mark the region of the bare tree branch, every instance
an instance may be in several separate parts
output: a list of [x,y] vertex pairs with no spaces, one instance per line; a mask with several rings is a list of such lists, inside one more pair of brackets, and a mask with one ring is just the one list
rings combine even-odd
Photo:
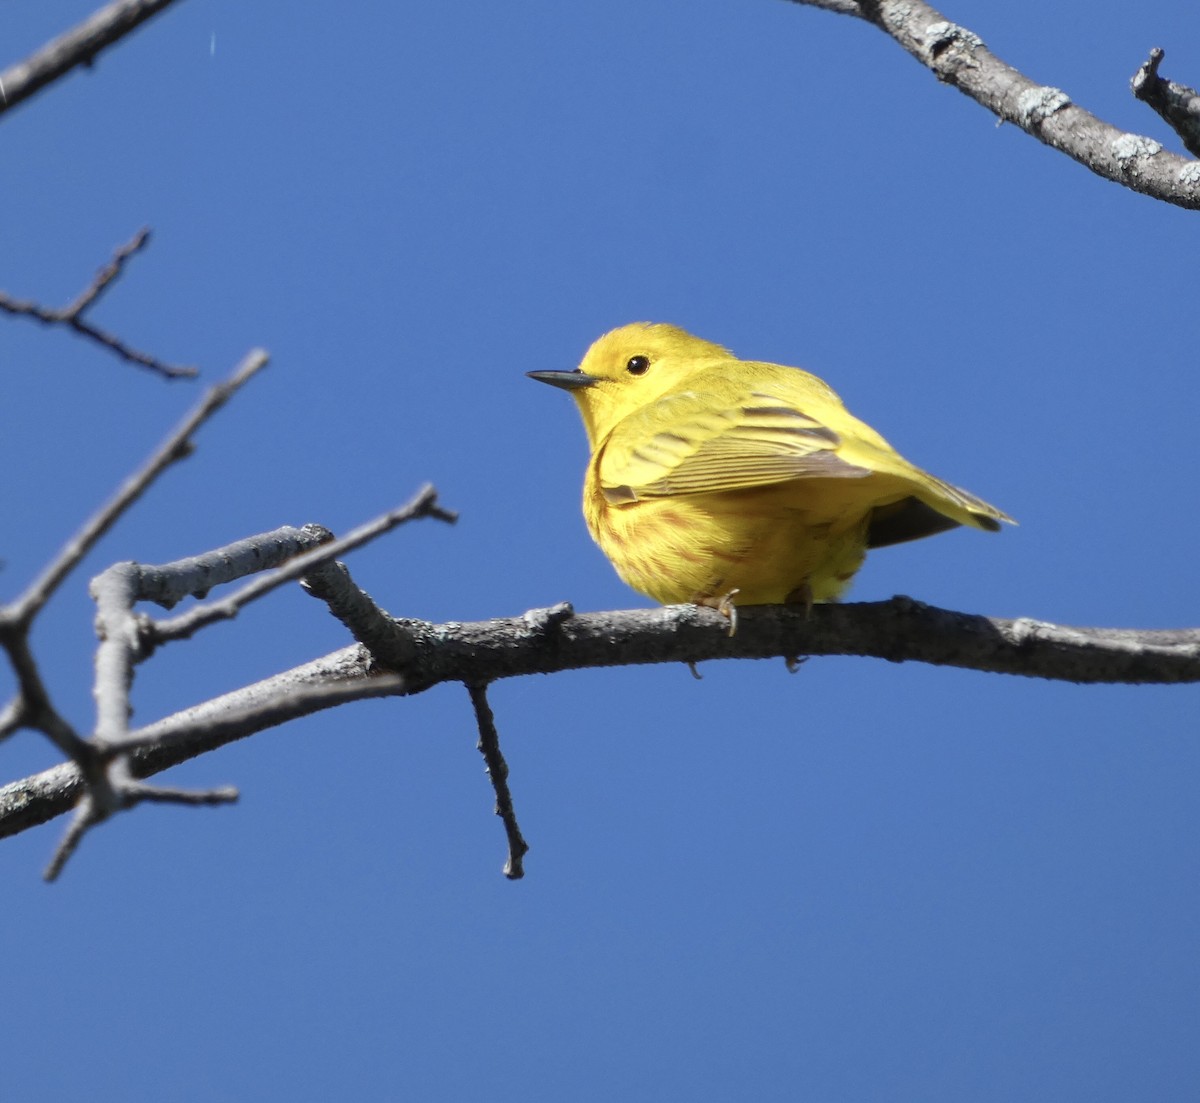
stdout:
[[[309,525],[302,530],[286,527],[171,564],[154,567],[122,562],[95,577],[90,588],[98,606],[97,629],[101,642],[97,651],[95,695],[98,711],[94,740],[106,755],[143,745],[144,739],[128,734],[128,717],[133,713],[129,695],[135,666],[149,657],[164,642],[188,638],[203,627],[235,616],[245,605],[284,584],[327,567],[334,556],[350,551],[406,522],[430,516],[452,522],[457,516],[438,505],[436,489],[426,484],[408,504],[363,525],[337,541],[323,526]],[[273,569],[225,599],[200,605],[175,619],[156,621],[134,612],[135,604],[146,599],[172,604],[187,593]],[[348,579],[344,566],[338,563],[341,572]]]
[[[131,733],[143,742],[128,755],[132,776],[144,778],[235,741],[304,716],[356,700],[405,694],[407,688],[403,677],[372,669],[369,653],[356,644],[325,657],[191,707]],[[84,792],[83,776],[75,763],[66,763],[0,788],[0,838],[23,831],[71,810]]]
[[269,361],[263,350],[253,350],[242,361],[228,380],[211,388],[175,431],[119,489],[116,495],[97,512],[71,539],[14,605],[14,615],[28,624],[67,576],[80,561],[168,467],[190,455],[193,449],[191,436]]
[[124,771],[112,771],[118,776],[115,784],[92,784],[80,799],[70,823],[43,874],[45,881],[52,882],[57,879],[69,858],[73,855],[87,832],[107,819],[117,811],[127,809],[143,802],[195,805],[212,805],[234,803],[238,798],[238,790],[228,787],[198,791],[151,786],[134,781]]
[[0,310],[15,316],[28,316],[48,326],[62,325],[110,350],[122,359],[148,369],[167,379],[193,378],[199,373],[195,367],[172,365],[135,349],[85,319],[84,312],[91,307],[121,274],[128,259],[147,245],[151,232],[144,227],[131,241],[116,250],[112,259],[98,271],[91,284],[71,303],[59,309],[48,308],[27,300],[17,300],[0,290]]
[[0,607],[0,646],[5,650],[18,684],[17,696],[0,711],[0,739],[24,727],[40,731],[71,759],[87,792],[45,875],[53,880],[88,830],[118,810],[146,800],[220,802],[230,799],[226,790],[180,796],[178,790],[165,790],[134,783],[118,750],[129,725],[128,691],[133,679],[133,665],[142,652],[140,625],[132,615],[132,575],[117,573],[101,590],[99,628],[103,640],[97,652],[97,725],[92,740],[84,740],[53,706],[28,642],[36,615],[85,555],[166,468],[192,452],[192,434],[266,363],[266,354],[256,351],[247,356],[228,382],[212,388],[183,423],[100,511],[83,526],[17,601]]
[[8,608],[0,607],[0,646],[6,653],[18,684],[17,694],[0,715],[0,741],[26,727],[43,732],[61,752],[82,764],[87,762],[89,754],[86,743],[54,707],[29,644],[29,624]]
[[81,24],[47,44],[34,54],[0,73],[0,116],[79,65],[91,66],[99,52],[128,35],[141,24],[169,6],[174,0],[116,0],[97,11]]
[[1190,153],[1200,158],[1200,94],[1194,88],[1159,77],[1158,68],[1165,55],[1163,49],[1157,47],[1151,50],[1148,60],[1138,69],[1131,81],[1131,87],[1135,97],[1147,103],[1172,127]]
[[492,784],[496,799],[494,813],[503,820],[508,844],[508,857],[502,872],[509,880],[518,880],[524,877],[523,859],[529,848],[519,828],[508,782],[509,770],[501,749],[493,712],[488,701],[486,684],[468,684],[467,688],[475,714],[479,735],[478,748],[484,758],[486,771]]
[[[117,812],[147,801],[194,804],[226,803],[237,799],[237,791],[227,788],[194,792],[135,783],[128,753],[155,740],[129,734],[130,696],[136,666],[164,641],[186,638],[206,625],[235,616],[244,605],[326,563],[336,555],[360,546],[404,522],[431,516],[453,521],[456,516],[437,505],[435,488],[427,485],[407,504],[337,540],[320,525],[274,532],[176,564],[143,569],[136,563],[117,564],[93,580],[91,590],[98,607],[96,623],[101,642],[97,650],[95,690],[97,720],[92,740],[67,747],[87,786],[70,825],[46,870],[46,880],[55,880],[87,831]],[[137,603],[150,597],[172,604],[185,593],[274,568],[274,575],[264,575],[224,600],[205,604],[180,617],[157,623],[134,612]],[[301,552],[289,561],[283,558],[290,550]],[[390,688],[401,689],[404,685],[392,679]],[[320,696],[328,696],[328,687],[320,687]]]
[[[93,580],[101,639],[96,661],[97,722],[87,740],[55,710],[29,647],[29,631],[39,611],[92,547],[167,467],[191,453],[193,432],[267,361],[264,353],[248,355],[229,382],[212,389],[183,425],[77,534],[16,602],[0,607],[0,643],[16,675],[18,694],[0,709],[0,738],[24,727],[43,731],[71,761],[0,789],[0,838],[75,809],[45,876],[55,878],[91,828],[142,801],[213,805],[238,799],[231,786],[194,791],[148,784],[142,780],[196,755],[302,716],[359,699],[416,694],[448,680],[465,684],[473,707],[483,754],[508,840],[507,877],[521,878],[527,845],[518,827],[487,687],[499,678],[580,668],[671,662],[693,665],[714,658],[783,658],[789,671],[810,655],[857,655],[1081,682],[1172,683],[1200,681],[1200,629],[1153,631],[1065,627],[1026,619],[1007,621],[937,609],[903,597],[872,604],[822,606],[807,612],[785,607],[742,608],[737,622],[695,605],[576,616],[567,603],[508,619],[466,624],[391,618],[356,585],[336,557],[408,520],[429,516],[453,522],[428,486],[407,504],[335,541],[324,528],[283,529],[159,568],[120,563]],[[950,22],[922,0],[793,0],[867,20],[888,34],[935,74],[1006,120],[1114,182],[1185,208],[1200,209],[1200,167],[1143,136],[1120,131],[1078,107],[1059,89],[1037,84],[991,54],[975,34]],[[297,578],[351,631],[356,645],[132,731],[130,693],[136,667],[164,642],[183,639]],[[0,74],[0,115],[169,5],[171,0],[118,0],[26,61]],[[0,293],[0,310],[71,329],[129,361],[172,379],[196,374],[136,351],[86,318],[150,236],[145,229],[120,248],[76,300],[57,310]],[[1200,146],[1200,98],[1194,90],[1158,77],[1162,51],[1154,50],[1133,80],[1134,93],[1162,115],[1194,154]],[[135,611],[136,602],[153,600],[169,608],[190,593],[203,602],[182,615],[156,620]],[[222,600],[203,601],[212,586],[253,575],[259,576]]]
[[389,638],[377,641],[373,660],[406,676],[411,693],[445,681],[477,681],[570,669],[667,662],[696,662],[720,658],[760,658],[827,655],[859,655],[1085,683],[1171,683],[1200,681],[1200,630],[1139,630],[1065,627],[1028,619],[1005,620],[938,609],[903,596],[885,602],[818,605],[810,613],[785,606],[741,607],[737,635],[727,636],[728,621],[717,611],[686,604],[651,610],[587,614],[554,620],[549,628],[532,627],[528,617],[461,624],[432,625],[417,620],[395,620]]
[[325,543],[296,557],[272,575],[261,577],[221,601],[200,606],[176,618],[151,622],[146,629],[155,642],[186,638],[209,624],[234,617],[241,608],[286,583],[299,579],[324,564],[375,539],[398,526],[417,519],[433,517],[453,524],[458,515],[438,505],[436,488],[427,483],[411,501],[359,527],[338,540],[326,530]]
[[1119,130],[1071,102],[1069,96],[1060,89],[1036,83],[992,54],[974,32],[951,22],[933,7],[918,0],[791,0],[795,3],[855,16],[871,22],[895,40],[942,81],[957,88],[1003,120],[1013,124],[1044,143],[1064,153],[1102,177],[1159,200],[1190,209],[1200,209],[1200,163],[1168,151],[1151,138]]
[[281,567],[307,552],[333,541],[333,534],[321,526],[307,525],[302,528],[285,525],[194,556],[159,565],[130,562],[115,564],[92,580],[90,588],[93,597],[109,583],[109,578],[129,574],[131,582],[117,581],[113,585],[130,585],[135,596],[132,600],[151,602],[169,610],[186,597],[204,599],[214,587],[238,580],[252,574]]
[[[811,616],[787,606],[742,607],[737,635],[729,638],[727,621],[715,610],[690,605],[567,616],[563,606],[508,619],[438,625],[416,620],[393,620],[374,654],[357,644],[129,733],[141,746],[129,756],[133,776],[148,777],[197,755],[303,715],[368,697],[411,695],[446,681],[473,684],[535,673],[649,663],[688,663],[720,658],[786,658],[791,656],[858,655],[1084,683],[1171,684],[1200,682],[1200,629],[1158,630],[1075,628],[1026,619],[1005,620],[943,610],[901,596],[885,602],[814,606]],[[69,763],[0,788],[0,839],[68,811],[83,789],[79,769]],[[386,673],[389,657],[398,661],[398,673]]]
[[43,879],[50,883],[56,880],[67,862],[77,849],[85,834],[105,818],[97,810],[95,798],[91,792],[86,792],[80,799],[66,830],[43,873]]
[[367,593],[356,586],[344,564],[337,562],[326,562],[307,573],[301,583],[302,588],[312,596],[324,602],[333,616],[347,628],[354,639],[364,645],[368,653],[373,653],[377,643],[389,638],[392,631],[392,620]]

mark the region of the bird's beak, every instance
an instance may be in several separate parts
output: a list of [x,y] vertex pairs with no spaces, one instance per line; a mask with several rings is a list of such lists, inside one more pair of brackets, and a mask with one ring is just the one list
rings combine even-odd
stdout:
[[533,371],[526,373],[528,377],[566,390],[572,391],[591,386],[599,381],[597,377],[586,374],[579,370],[569,371],[549,371]]

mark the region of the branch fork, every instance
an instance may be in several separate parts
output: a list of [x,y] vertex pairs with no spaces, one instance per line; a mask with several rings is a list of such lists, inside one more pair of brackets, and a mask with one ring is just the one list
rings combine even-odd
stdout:
[[153,372],[168,380],[194,378],[198,373],[196,367],[172,365],[158,358],[136,350],[120,339],[91,323],[85,315],[122,273],[128,260],[146,246],[150,239],[150,230],[144,227],[127,243],[116,250],[111,260],[98,271],[91,284],[72,302],[61,308],[49,308],[29,300],[17,300],[0,290],[0,310],[16,316],[27,316],[47,326],[63,326],[107,349],[122,359]]

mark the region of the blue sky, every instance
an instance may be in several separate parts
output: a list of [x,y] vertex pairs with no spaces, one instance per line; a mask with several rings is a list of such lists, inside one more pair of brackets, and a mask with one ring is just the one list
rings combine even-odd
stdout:
[[[1161,627],[1197,625],[1195,217],[1103,182],[944,87],[869,25],[777,1],[351,5],[341,10],[190,0],[0,123],[0,288],[62,303],[142,224],[156,237],[93,316],[135,344],[220,380],[250,346],[268,347],[273,363],[199,438],[199,452],[160,483],[47,609],[35,641],[63,711],[90,727],[91,574],[122,558],[160,563],[282,524],[316,521],[342,533],[433,481],[461,523],[405,528],[349,559],[354,578],[395,615],[471,621],[571,600],[581,611],[642,606],[590,543],[578,508],[586,445],[573,404],[523,373],[574,366],[594,336],[630,320],[672,321],[747,356],[809,367],[912,460],[994,502],[1021,521],[997,537],[962,531],[871,555],[850,596],[867,601],[902,593],[957,610],[1079,624]],[[57,886],[39,881],[61,822],[0,844],[5,964],[0,1053],[12,1098],[658,1100],[1193,1100],[1200,1024],[1200,743],[1196,687],[1080,687],[869,660],[813,659],[792,677],[776,662],[618,669],[506,681],[491,692],[523,829],[532,846],[523,883],[501,877],[504,845],[462,687],[338,710],[241,743],[166,774],[178,785],[239,785],[234,809],[142,808],[90,835]],[[160,383],[63,334],[0,318],[4,596],[11,596],[195,401],[195,385]],[[1168,76],[1200,82],[1200,9],[1183,3],[1096,4],[947,7],[1002,57],[1117,125],[1179,145],[1128,91],[1127,79],[1157,44]],[[290,591],[159,655],[140,672],[133,700],[145,721],[345,645],[345,631],[307,596]],[[4,4],[4,65],[86,16],[90,3]],[[55,762],[45,741],[26,734],[0,747],[6,781]]]

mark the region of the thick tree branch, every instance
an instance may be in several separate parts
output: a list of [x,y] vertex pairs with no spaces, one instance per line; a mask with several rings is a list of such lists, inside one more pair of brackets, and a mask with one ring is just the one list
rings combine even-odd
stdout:
[[[130,562],[115,564],[93,579],[89,588],[94,599],[112,580],[128,574],[131,581],[111,583],[117,585],[130,585],[135,596],[131,600],[151,602],[169,610],[189,596],[203,601],[213,588],[244,578],[252,574],[282,567],[312,549],[328,545],[334,536],[329,530],[319,526],[309,525],[299,528],[285,525],[266,533],[258,534],[206,552],[162,565],[155,565]],[[146,623],[143,633],[154,643],[174,637],[160,629],[171,620]]]
[[1076,105],[1060,89],[1035,83],[991,53],[976,34],[950,21],[934,8],[920,0],[795,0],[791,2],[856,16],[872,23],[895,40],[942,81],[957,88],[1003,120],[1013,124],[1044,143],[1064,153],[1102,177],[1163,201],[1190,209],[1200,209],[1200,164],[1167,150],[1151,138],[1119,130]]
[[[501,620],[437,625],[417,620],[394,620],[386,633],[377,633],[375,654],[358,644],[129,733],[141,746],[129,756],[132,775],[144,778],[220,746],[296,718],[358,699],[414,694],[446,681],[477,684],[515,676],[575,669],[730,658],[786,658],[791,656],[858,655],[1084,683],[1174,684],[1200,681],[1200,629],[1160,630],[1074,628],[1025,619],[1007,620],[947,611],[900,596],[884,602],[816,606],[810,616],[789,607],[751,607],[740,610],[737,636],[728,637],[726,620],[714,610],[691,606],[567,616],[565,606]],[[69,811],[83,789],[78,769],[68,763],[0,788],[0,839]]]
[[[184,710],[134,732],[144,743],[128,755],[132,776],[144,778],[235,741],[316,712],[357,700],[402,695],[407,688],[403,677],[372,670],[368,652],[356,645]],[[0,838],[22,831],[69,811],[85,792],[82,775],[75,763],[66,763],[0,788]]]
[[1166,54],[1161,48],[1153,48],[1148,59],[1138,70],[1130,82],[1135,97],[1145,102],[1171,126],[1190,153],[1200,158],[1200,94],[1194,88],[1160,77],[1157,69]]
[[79,65],[90,66],[101,51],[128,35],[141,24],[169,6],[175,0],[116,0],[97,11],[81,24],[50,42],[34,54],[0,73],[0,116]]

